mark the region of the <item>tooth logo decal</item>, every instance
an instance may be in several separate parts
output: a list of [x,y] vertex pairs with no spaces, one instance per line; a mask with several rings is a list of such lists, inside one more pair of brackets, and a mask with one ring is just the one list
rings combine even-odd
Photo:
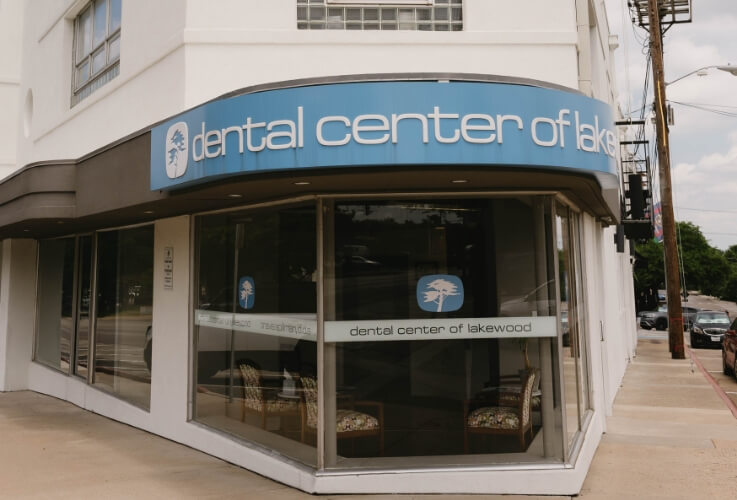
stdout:
[[170,179],[174,179],[183,176],[187,170],[188,160],[188,127],[186,122],[181,121],[171,125],[167,132],[166,139],[165,157],[166,173]]

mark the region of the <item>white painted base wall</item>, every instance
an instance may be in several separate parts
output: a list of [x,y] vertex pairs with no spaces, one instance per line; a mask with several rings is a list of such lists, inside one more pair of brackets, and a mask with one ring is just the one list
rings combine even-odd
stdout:
[[438,493],[560,495],[574,495],[580,491],[603,431],[601,418],[593,418],[574,467],[552,466],[532,466],[516,470],[514,466],[507,466],[492,470],[463,471],[450,469],[421,471],[371,472],[361,475],[351,472],[316,474],[309,468],[277,459],[274,455],[244,445],[228,437],[198,424],[181,419],[171,421],[167,411],[155,411],[153,398],[151,414],[88,385],[80,379],[69,377],[36,363],[29,363],[29,389],[65,400],[90,411],[147,431],[188,446],[309,493],[333,494],[342,493],[386,493],[427,494]]

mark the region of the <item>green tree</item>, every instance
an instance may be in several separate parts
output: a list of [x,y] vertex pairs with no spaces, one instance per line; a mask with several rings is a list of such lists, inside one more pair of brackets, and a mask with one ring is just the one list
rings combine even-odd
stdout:
[[685,287],[699,290],[704,294],[719,296],[723,293],[729,272],[729,265],[723,252],[709,245],[699,227],[689,222],[678,222],[679,248],[683,264],[683,270],[685,278]]
[[735,266],[737,266],[737,245],[731,245],[724,253],[724,255],[730,265]]
[[636,251],[640,258],[635,268],[635,285],[636,289],[641,290],[652,289],[656,290],[665,287],[664,272],[664,257],[662,244],[651,240],[645,243],[636,245]]
[[729,265],[729,273],[723,294],[723,298],[728,300],[737,301],[737,245],[732,245],[723,253]]
[[[689,222],[677,222],[679,254],[683,265],[682,287],[689,289],[696,289],[706,294],[720,296],[725,293],[733,270],[728,260],[728,256],[735,256],[735,272],[737,277],[737,245],[725,253],[711,246],[702,233],[699,227]],[[638,267],[635,271],[635,279],[636,293],[649,288],[664,288],[664,261],[662,244],[651,241],[636,246],[637,253],[647,261],[645,265]],[[737,283],[734,289],[737,293]]]

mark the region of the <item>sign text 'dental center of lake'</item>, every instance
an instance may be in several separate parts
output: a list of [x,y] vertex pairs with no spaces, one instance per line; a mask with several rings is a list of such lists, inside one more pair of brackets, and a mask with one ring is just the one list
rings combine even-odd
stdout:
[[233,175],[312,168],[342,168],[399,165],[504,165],[525,167],[595,171],[616,175],[616,140],[610,107],[603,102],[570,92],[522,85],[496,83],[415,81],[328,84],[263,91],[215,100],[183,113],[153,128],[151,132],[151,190],[172,189]]

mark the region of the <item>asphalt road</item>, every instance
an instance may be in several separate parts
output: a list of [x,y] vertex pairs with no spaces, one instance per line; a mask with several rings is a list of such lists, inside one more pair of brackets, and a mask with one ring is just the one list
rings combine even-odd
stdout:
[[[731,400],[737,404],[737,378],[723,374],[721,349],[715,348],[691,348],[692,356],[698,359],[706,370],[714,379]],[[691,294],[684,305],[713,310],[726,311],[732,319],[737,318],[737,303],[722,301],[713,297]],[[668,335],[667,331],[648,330],[638,329],[638,337],[643,340],[652,339],[667,340]],[[690,348],[689,333],[687,330],[684,334],[684,341]]]

